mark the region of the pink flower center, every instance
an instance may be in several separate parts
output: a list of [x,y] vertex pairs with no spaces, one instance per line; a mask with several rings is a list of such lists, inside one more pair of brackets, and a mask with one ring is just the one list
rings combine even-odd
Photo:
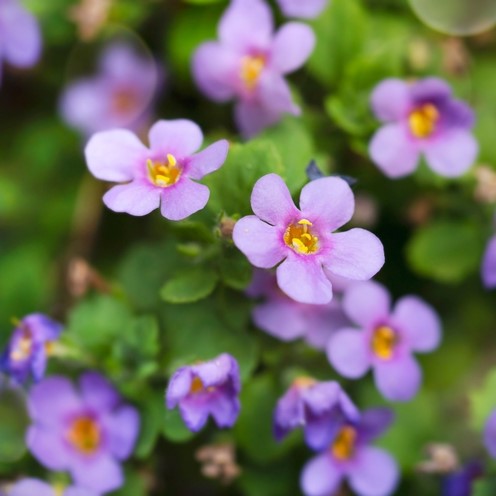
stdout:
[[135,92],[128,88],[121,88],[114,92],[111,99],[111,110],[115,113],[120,115],[124,115],[134,111],[138,105],[138,100],[137,96]]
[[158,161],[154,161],[150,159],[147,160],[147,166],[149,178],[154,185],[165,188],[174,185],[178,181],[182,173],[182,169],[173,154],[167,154],[165,162]]
[[241,78],[244,84],[249,90],[253,90],[255,88],[266,65],[266,60],[265,56],[261,55],[254,56],[244,56],[241,61]]
[[345,426],[341,428],[331,446],[331,453],[337,460],[344,461],[348,460],[353,457],[355,450],[357,435],[357,431],[353,427],[349,426]]
[[288,226],[284,234],[284,242],[297,253],[306,255],[316,253],[319,248],[319,239],[312,231],[313,224],[308,219],[302,219],[294,224]]
[[100,428],[97,422],[89,416],[84,415],[76,418],[72,423],[67,433],[66,437],[70,444],[78,451],[85,455],[90,455],[97,451],[100,446],[102,437]]
[[410,113],[408,120],[410,129],[413,135],[418,138],[425,138],[431,136],[435,130],[440,117],[440,113],[434,104],[424,104]]
[[10,359],[15,362],[23,361],[27,359],[31,356],[33,349],[33,341],[31,332],[27,331],[24,331],[22,336],[17,342],[15,348],[12,349],[10,353]]
[[372,341],[371,343],[372,349],[376,356],[382,359],[387,360],[392,358],[395,348],[398,342],[398,337],[395,331],[391,327],[387,326],[381,326],[376,328],[372,337]]

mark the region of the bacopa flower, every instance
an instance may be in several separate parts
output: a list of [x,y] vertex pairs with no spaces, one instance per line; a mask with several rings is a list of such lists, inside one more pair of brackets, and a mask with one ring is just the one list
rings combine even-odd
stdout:
[[35,17],[25,10],[18,0],[0,0],[0,80],[1,78],[1,65],[2,59],[16,67],[24,68],[33,66],[38,60],[40,55],[42,42],[39,27]]
[[140,123],[147,111],[156,92],[158,83],[158,69],[156,63],[150,58],[146,58],[140,55],[128,44],[121,42],[108,45],[99,59],[99,69],[96,75],[75,81],[69,85],[61,95],[59,106],[60,114],[69,125],[79,130],[88,136],[98,131],[114,128],[135,128]]
[[386,124],[373,136],[369,149],[372,160],[388,177],[395,178],[410,174],[416,169],[420,155],[424,154],[428,165],[438,174],[449,177],[458,176],[465,172],[475,161],[478,151],[478,144],[470,131],[474,123],[474,113],[467,104],[453,98],[450,87],[442,80],[435,78],[427,78],[412,84],[396,79],[388,79],[379,84],[372,93],[371,104],[376,117]]
[[76,484],[99,494],[115,490],[123,484],[123,475],[120,463],[131,455],[139,430],[139,417],[136,409],[123,403],[117,391],[105,378],[96,373],[86,373],[80,379],[78,392],[69,380],[63,377],[52,377],[45,379],[30,390],[28,401],[29,410],[33,423],[27,434],[27,444],[31,452],[43,465],[52,470],[62,471],[66,470],[70,472]]
[[400,299],[392,311],[389,292],[381,285],[371,281],[352,286],[345,294],[343,300],[343,309],[352,322],[358,325],[361,329],[348,328],[337,331],[328,341],[327,354],[330,362],[339,373],[348,378],[358,378],[363,376],[372,366],[377,387],[385,398],[395,401],[408,401],[416,394],[421,382],[421,369],[411,353],[416,352],[428,352],[437,348],[441,338],[441,324],[439,318],[433,308],[416,296],[406,296]]
[[336,177],[328,177],[314,180],[303,187],[300,197],[300,209],[296,208],[287,187],[282,179],[276,174],[269,174],[256,181],[251,197],[251,205],[255,215],[243,217],[236,223],[233,233],[233,241],[255,267],[270,268],[283,261],[277,268],[277,282],[280,289],[293,299],[302,303],[317,304],[329,303],[333,295],[329,274],[353,280],[366,280],[372,277],[384,264],[383,246],[377,237],[368,231],[357,228],[338,233],[332,233],[351,219],[354,208],[354,196],[346,181]]
[[22,383],[28,380],[30,376],[37,382],[44,376],[48,356],[53,342],[57,340],[62,330],[62,325],[46,316],[38,313],[34,313],[26,316],[22,320],[18,322],[16,327],[4,352],[0,357],[0,371],[10,375],[17,383]]
[[491,237],[487,244],[483,257],[481,269],[481,274],[484,285],[488,288],[492,288],[496,287],[496,235]]
[[358,410],[336,381],[318,382],[312,378],[303,376],[296,379],[283,397],[279,399],[274,414],[274,432],[276,439],[281,440],[291,431],[299,427],[303,428],[306,443],[312,448],[318,450],[324,448],[334,437],[340,428],[348,421],[357,421],[359,417]]
[[203,142],[203,135],[200,129],[194,122],[187,120],[161,120],[152,126],[149,133],[150,148],[145,147],[132,132],[122,129],[104,131],[93,135],[84,150],[89,171],[100,180],[122,183],[111,188],[103,197],[104,203],[112,210],[138,216],[146,215],[160,206],[162,215],[169,220],[181,220],[204,208],[208,201],[210,192],[206,186],[195,182],[219,168],[225,161],[228,150],[228,142],[224,140],[217,141],[200,152],[195,154]]
[[324,9],[329,1],[327,0],[276,0],[281,10],[285,16],[292,17],[310,19],[317,17]]
[[166,404],[168,409],[172,409],[177,406],[186,425],[191,431],[196,432],[203,428],[210,414],[213,417],[217,425],[222,428],[233,426],[237,419],[240,409],[240,404],[238,396],[240,391],[240,381],[239,368],[236,360],[230,354],[221,354],[215,359],[189,366],[182,367],[175,372],[169,383],[166,394]]
[[233,0],[221,19],[218,29],[219,41],[203,43],[193,56],[193,73],[199,87],[207,96],[216,101],[223,102],[233,99],[237,101],[235,109],[235,120],[242,133],[248,137],[277,122],[284,113],[298,115],[301,110],[293,103],[290,90],[283,76],[301,67],[313,50],[315,39],[313,32],[309,27],[299,23],[287,23],[274,35],[274,25],[270,8],[263,0]]
[[40,480],[32,478],[27,478],[18,482],[11,487],[8,493],[8,496],[98,496],[96,493],[84,488],[73,486],[65,488],[60,488],[57,486],[52,486]]
[[301,485],[303,492],[306,496],[329,496],[337,491],[343,479],[347,479],[352,489],[360,496],[386,496],[392,493],[397,485],[398,477],[398,467],[393,457],[383,450],[368,445],[375,439],[381,435],[389,426],[393,418],[391,412],[387,409],[371,409],[363,412],[359,421],[347,423],[341,427],[327,449],[308,462],[303,470],[301,478]]

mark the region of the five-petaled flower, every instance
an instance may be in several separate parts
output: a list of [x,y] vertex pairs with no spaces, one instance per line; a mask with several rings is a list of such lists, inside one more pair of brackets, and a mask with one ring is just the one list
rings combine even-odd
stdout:
[[169,410],[177,406],[186,425],[191,431],[196,432],[203,428],[210,414],[212,415],[217,425],[222,428],[233,426],[237,419],[240,409],[240,404],[238,396],[240,391],[240,377],[238,363],[231,355],[224,353],[212,360],[182,367],[177,370],[170,380],[166,394],[166,403]]
[[[40,480],[32,478],[26,478],[17,482],[9,489],[8,496],[99,496],[94,492],[84,488],[75,486],[65,487],[53,486]],[[0,490],[0,495],[2,494]]]
[[219,140],[196,154],[203,141],[203,135],[198,125],[188,120],[161,120],[152,126],[149,133],[150,148],[146,148],[132,132],[122,129],[103,131],[92,136],[85,149],[86,160],[90,172],[100,180],[123,183],[112,187],[103,197],[104,203],[112,210],[138,216],[146,215],[160,206],[162,215],[169,220],[181,220],[204,208],[208,201],[210,193],[206,186],[195,181],[218,169],[225,161],[229,146],[227,140]]
[[39,381],[43,376],[45,372],[48,357],[53,342],[57,340],[62,330],[62,325],[46,316],[38,313],[34,313],[26,316],[18,323],[5,350],[0,357],[0,371],[4,372],[11,376],[16,382],[21,383],[25,382],[31,375],[35,381]]
[[68,379],[56,376],[45,379],[30,390],[28,401],[29,410],[33,423],[27,434],[27,445],[35,457],[44,465],[52,470],[69,470],[76,484],[100,494],[117,489],[123,484],[123,475],[120,463],[131,455],[139,430],[139,416],[135,408],[123,403],[118,393],[108,381],[97,373],[86,373],[80,379],[78,392]]
[[374,113],[385,125],[377,131],[370,144],[369,151],[372,159],[387,176],[395,178],[411,174],[416,168],[421,154],[423,153],[429,166],[440,175],[452,177],[461,175],[471,166],[477,157],[478,145],[470,130],[474,123],[474,115],[472,110],[466,103],[453,99],[450,87],[442,80],[435,78],[427,78],[412,84],[396,79],[387,79],[378,85],[372,93],[371,102]]
[[392,311],[390,297],[386,289],[378,283],[370,281],[355,285],[346,292],[343,299],[343,310],[352,321],[362,329],[346,328],[338,331],[330,338],[327,349],[329,361],[339,373],[348,378],[360,378],[372,367],[374,371],[376,385],[385,398],[395,401],[408,401],[415,395],[421,383],[421,370],[411,352],[429,352],[438,347],[441,337],[441,324],[439,318],[433,308],[416,296],[406,296],[400,299]]
[[360,420],[342,425],[327,449],[308,462],[304,467],[301,478],[301,486],[305,496],[327,496],[336,493],[343,479],[347,478],[351,487],[359,496],[387,496],[393,492],[398,482],[398,467],[391,455],[383,450],[369,445],[373,440],[381,435],[389,426],[393,419],[391,411],[387,409],[378,408],[364,411],[361,415]]
[[325,8],[329,0],[277,0],[281,10],[285,16],[290,17],[309,19],[317,17]]
[[242,133],[247,137],[257,134],[260,130],[277,122],[284,113],[298,115],[300,111],[293,101],[289,87],[283,76],[294,71],[304,64],[313,49],[315,41],[314,34],[310,28],[300,23],[292,22],[283,26],[277,33],[273,33],[274,25],[270,8],[263,0],[233,0],[221,20],[218,29],[219,41],[203,43],[195,53],[193,60],[193,72],[197,83],[201,90],[213,100],[220,102],[236,99],[235,120]]
[[330,302],[333,295],[329,274],[353,280],[369,280],[384,264],[384,253],[382,244],[376,236],[363,229],[355,228],[346,232],[332,233],[351,219],[354,209],[354,198],[352,190],[344,180],[336,177],[328,177],[315,180],[305,185],[301,192],[299,210],[294,204],[289,191],[283,180],[277,174],[268,174],[257,181],[252,191],[251,204],[255,215],[243,217],[236,223],[233,233],[233,241],[255,267],[270,268],[282,262],[277,268],[277,282],[282,291],[292,298],[302,303],[323,304]]

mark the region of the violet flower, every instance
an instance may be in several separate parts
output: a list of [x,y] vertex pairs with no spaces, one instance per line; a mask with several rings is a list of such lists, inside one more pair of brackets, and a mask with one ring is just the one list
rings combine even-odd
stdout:
[[1,81],[2,71],[1,63],[3,58],[8,63],[16,67],[25,68],[33,66],[39,59],[42,45],[41,34],[36,18],[23,7],[19,0],[0,0],[0,79]]
[[379,84],[372,93],[371,102],[374,113],[385,125],[376,132],[370,144],[369,151],[371,158],[386,176],[396,178],[410,174],[416,169],[421,154],[425,155],[426,161],[433,170],[443,176],[452,177],[461,175],[471,166],[477,157],[478,145],[470,130],[474,124],[474,115],[472,110],[466,103],[454,99],[450,88],[446,82],[436,78],[427,78],[411,84],[398,79],[387,79]]
[[121,127],[136,129],[147,112],[156,92],[159,78],[157,65],[154,61],[138,54],[129,44],[121,42],[108,45],[101,55],[97,74],[91,77],[80,79],[70,84],[61,95],[59,106],[59,110],[62,117],[68,124],[88,136],[98,131]]
[[214,101],[223,102],[236,99],[235,120],[243,135],[249,138],[263,129],[279,121],[284,113],[299,115],[300,109],[292,100],[290,89],[283,76],[302,66],[313,50],[315,39],[312,29],[301,23],[287,23],[274,34],[274,24],[270,7],[262,0],[233,0],[220,21],[218,29],[219,41],[203,43],[194,54],[192,66],[194,77],[201,91]]
[[383,450],[368,445],[375,439],[381,435],[389,426],[392,420],[392,413],[387,409],[371,409],[364,412],[358,422],[350,422],[342,426],[328,448],[307,463],[303,470],[301,478],[301,485],[303,492],[306,496],[328,496],[336,493],[343,479],[347,479],[351,487],[358,496],[386,496],[391,494],[397,485],[399,472],[396,462],[390,454]]
[[166,393],[166,404],[168,409],[172,409],[177,406],[186,425],[191,431],[196,432],[203,428],[210,414],[211,414],[219,428],[232,427],[236,421],[240,410],[240,404],[238,396],[241,388],[238,363],[231,355],[224,353],[212,360],[189,366],[185,366],[178,369],[171,378]]
[[33,423],[27,434],[27,445],[34,456],[47,468],[58,471],[69,471],[77,485],[100,494],[117,489],[123,484],[123,474],[120,462],[128,458],[131,454],[137,438],[139,429],[139,416],[135,408],[125,404],[114,387],[103,377],[96,373],[86,373],[80,379],[78,392],[69,380],[63,377],[52,377],[45,379],[31,389],[28,401],[29,410]]
[[491,457],[496,458],[496,408],[491,413],[486,422],[484,429],[484,442],[485,446]]
[[12,486],[8,492],[8,496],[98,496],[96,493],[84,488],[73,486],[68,487],[64,489],[52,486],[40,480],[32,478],[26,478],[19,481]]
[[317,450],[322,449],[330,443],[343,424],[349,421],[356,422],[360,416],[358,410],[336,381],[319,382],[309,377],[300,377],[295,380],[284,396],[279,399],[274,414],[274,433],[277,440],[281,440],[291,431],[299,427],[303,428],[306,443],[312,448]]
[[351,219],[354,208],[354,198],[352,190],[344,180],[336,177],[326,177],[312,181],[303,187],[300,197],[300,209],[297,209],[283,180],[277,174],[268,174],[259,179],[254,186],[251,198],[252,208],[255,214],[241,218],[235,225],[233,233],[234,243],[255,267],[270,268],[282,262],[276,269],[278,287],[297,302],[313,304],[325,304],[331,301],[333,294],[328,274],[340,276],[353,280],[367,280],[377,273],[384,263],[383,246],[377,237],[364,229],[355,228],[346,232],[332,233]]
[[130,131],[122,129],[104,131],[93,135],[84,150],[89,171],[100,180],[122,183],[113,187],[104,195],[103,200],[107,207],[116,212],[124,212],[137,216],[146,215],[160,206],[162,215],[169,220],[181,220],[204,208],[208,201],[210,193],[206,186],[195,181],[218,169],[225,161],[229,146],[227,140],[219,140],[195,155],[203,140],[203,135],[198,125],[188,120],[160,120],[150,128],[149,137],[150,147],[148,148]]
[[31,376],[35,381],[39,381],[43,376],[45,372],[47,361],[47,357],[50,351],[51,344],[58,338],[62,330],[62,325],[46,316],[40,313],[28,314],[17,325],[4,352],[0,356],[0,371],[6,373],[17,383],[25,383]]
[[481,269],[481,274],[483,282],[486,288],[496,288],[496,235],[491,237],[487,244],[483,257]]
[[329,0],[276,0],[283,14],[288,17],[311,19],[316,18],[323,11]]
[[474,481],[482,476],[484,472],[482,464],[476,460],[471,462],[467,463],[458,470],[443,477],[442,484],[441,496],[472,496],[474,487]]
[[346,377],[355,379],[361,377],[372,367],[376,384],[379,390],[385,398],[395,401],[407,401],[413,398],[421,384],[422,372],[412,352],[428,352],[437,348],[441,338],[441,324],[438,316],[432,307],[416,296],[406,296],[400,299],[392,311],[390,297],[386,289],[378,283],[370,281],[355,285],[346,292],[343,299],[343,308],[347,316],[361,329],[347,328],[337,331],[329,340],[327,351],[329,361],[339,373]]

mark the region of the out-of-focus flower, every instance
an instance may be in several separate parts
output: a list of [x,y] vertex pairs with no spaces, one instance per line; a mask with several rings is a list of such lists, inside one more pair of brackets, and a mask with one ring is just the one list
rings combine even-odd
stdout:
[[253,321],[259,328],[271,335],[283,341],[289,341],[301,338],[305,339],[310,345],[324,350],[330,337],[335,330],[349,326],[350,322],[344,313],[338,300],[334,298],[329,304],[315,305],[300,303],[290,298],[278,288],[275,274],[259,269],[255,269],[251,284],[245,292],[252,298],[264,297],[264,301],[255,307],[252,312]]
[[324,9],[329,1],[327,0],[277,0],[280,8],[284,15],[288,17],[292,17],[310,19],[317,17]]
[[369,148],[371,158],[386,176],[397,178],[410,174],[416,169],[421,154],[425,155],[426,162],[438,174],[449,177],[462,175],[475,161],[478,151],[478,145],[470,130],[474,123],[474,115],[472,110],[466,103],[453,99],[450,87],[442,80],[435,78],[427,78],[409,85],[400,79],[388,79],[382,82],[374,89],[371,99],[372,108],[377,118],[385,124],[372,138]]
[[496,459],[496,408],[491,413],[485,425],[484,430],[484,443],[487,450],[492,457]]
[[157,90],[159,76],[156,63],[152,60],[139,55],[129,44],[122,42],[107,45],[100,58],[98,73],[92,77],[77,80],[69,85],[62,93],[59,104],[59,110],[62,117],[68,124],[88,136],[98,131],[114,128],[136,128],[142,121],[149,108]]
[[421,472],[425,473],[444,474],[454,472],[459,466],[459,461],[457,453],[455,449],[452,445],[443,443],[430,443],[426,448],[428,459],[424,460],[417,465],[416,469]]
[[356,227],[346,232],[332,233],[351,219],[354,209],[354,198],[352,190],[344,180],[336,177],[328,177],[314,180],[303,187],[300,197],[300,211],[294,204],[289,191],[281,177],[275,174],[269,174],[256,181],[251,197],[251,205],[255,214],[241,218],[234,227],[233,241],[255,267],[270,268],[283,261],[277,268],[277,281],[279,288],[292,298],[302,303],[317,304],[329,303],[333,297],[332,284],[328,277],[328,273],[353,280],[367,280],[377,273],[384,263],[383,246],[379,239],[368,231]]
[[46,368],[47,360],[52,343],[57,340],[62,330],[62,325],[46,316],[38,313],[34,313],[26,316],[18,323],[4,352],[0,357],[0,371],[10,375],[15,382],[22,383],[27,381],[30,376],[37,382],[43,377]]
[[45,379],[31,389],[28,400],[29,410],[33,423],[27,434],[27,445],[35,457],[50,470],[69,471],[77,485],[86,488],[99,494],[115,490],[123,484],[123,475],[120,463],[131,455],[139,430],[139,416],[135,408],[123,403],[119,394],[105,378],[96,373],[86,373],[80,379],[78,392],[69,380],[63,377],[52,377]]
[[233,426],[237,419],[240,409],[240,404],[238,396],[240,391],[240,381],[239,368],[236,360],[230,354],[221,354],[215,359],[189,366],[182,367],[175,372],[169,383],[166,394],[166,400],[167,408],[172,409],[177,406],[186,425],[191,431],[196,432],[203,428],[210,414],[220,428]]
[[483,257],[481,269],[481,274],[483,282],[486,288],[492,288],[496,287],[496,234],[489,239],[489,240],[486,246],[485,251]]
[[81,0],[78,4],[71,7],[69,11],[69,18],[75,22],[78,28],[79,37],[85,41],[89,41],[96,37],[99,32],[108,19],[110,9],[113,0]]
[[474,174],[476,181],[476,187],[474,193],[475,200],[482,203],[496,203],[496,171],[488,165],[479,165],[474,169]]
[[458,37],[449,37],[441,45],[443,58],[442,63],[443,67],[443,71],[449,74],[457,76],[461,76],[467,73],[469,69],[471,60],[469,52],[466,47],[464,41]]
[[278,122],[284,113],[299,115],[300,109],[292,100],[290,89],[283,76],[302,66],[313,50],[315,38],[311,29],[304,24],[292,22],[285,25],[275,34],[271,10],[263,0],[233,0],[221,19],[218,29],[219,42],[206,42],[200,46],[193,57],[193,74],[200,89],[210,98],[219,103],[236,99],[235,120],[243,135],[250,138],[264,128]]
[[36,18],[27,11],[18,0],[0,0],[0,81],[1,79],[1,63],[3,58],[8,63],[16,67],[22,68],[31,67],[38,61],[41,52],[42,42],[40,30]]
[[11,487],[8,493],[8,496],[98,496],[96,493],[84,488],[73,486],[65,488],[61,487],[61,488],[50,485],[40,480],[32,478],[27,478],[19,481]]
[[195,455],[197,460],[202,463],[202,474],[206,477],[214,479],[219,479],[224,484],[231,484],[241,473],[241,469],[236,462],[236,455],[233,443],[224,443],[222,444],[215,444],[203,446],[199,448]]
[[86,162],[90,171],[98,179],[125,184],[114,185],[104,196],[103,200],[107,207],[116,212],[124,212],[137,216],[143,216],[160,207],[163,217],[172,220],[181,220],[204,208],[208,201],[210,193],[208,187],[195,181],[218,169],[225,161],[229,146],[227,140],[219,140],[195,155],[203,141],[203,135],[200,129],[194,122],[187,120],[161,120],[152,126],[149,133],[150,148],[146,148],[132,132],[122,129],[103,131],[92,136],[85,149]]
[[359,421],[348,423],[342,426],[327,449],[308,462],[303,470],[301,478],[301,486],[305,496],[326,496],[336,493],[343,479],[347,479],[352,489],[360,496],[387,496],[393,492],[398,482],[398,468],[394,458],[384,450],[368,445],[375,439],[381,435],[389,426],[392,421],[392,413],[387,409],[371,409],[363,412]]
[[370,281],[355,285],[345,292],[343,300],[343,308],[348,317],[362,329],[347,328],[337,331],[329,340],[327,354],[330,362],[339,373],[348,378],[358,378],[363,376],[372,366],[377,387],[385,398],[395,401],[408,401],[415,395],[421,383],[422,372],[412,352],[428,352],[437,348],[441,338],[441,324],[438,316],[432,307],[416,296],[406,296],[400,299],[392,311],[390,297],[386,289],[378,283]]
[[473,484],[475,480],[483,475],[483,468],[481,463],[477,461],[473,461],[466,464],[459,470],[443,478],[442,483],[442,491],[441,496],[472,496],[473,492]]
[[300,427],[304,428],[305,441],[312,448],[316,450],[322,449],[330,443],[342,426],[348,422],[356,422],[360,416],[358,410],[336,381],[319,382],[309,377],[299,377],[293,383],[284,396],[279,399],[274,414],[274,432],[276,439],[280,440],[293,430]]

